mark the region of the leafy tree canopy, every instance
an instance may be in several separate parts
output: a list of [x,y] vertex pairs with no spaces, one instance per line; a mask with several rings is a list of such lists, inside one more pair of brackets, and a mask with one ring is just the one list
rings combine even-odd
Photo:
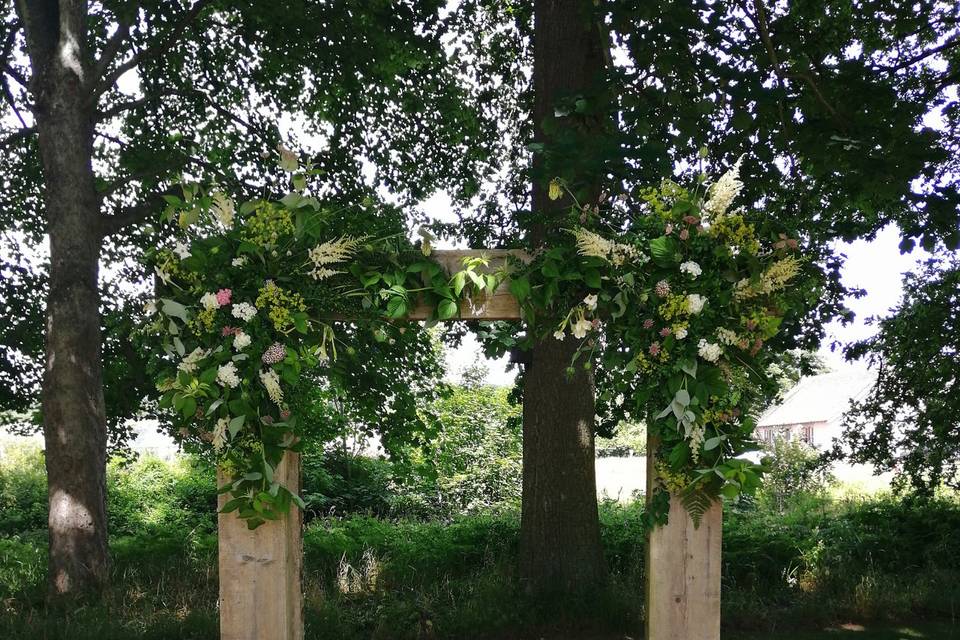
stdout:
[[960,352],[960,257],[932,260],[903,280],[904,297],[891,317],[876,321],[878,332],[875,337],[852,346],[848,351],[850,357],[866,357],[878,370],[878,380],[868,397],[854,403],[846,418],[844,440],[853,461],[873,464],[882,469],[896,470],[896,480],[901,487],[910,487],[923,494],[929,494],[942,484],[956,488],[960,487],[960,380],[958,376],[957,359]]

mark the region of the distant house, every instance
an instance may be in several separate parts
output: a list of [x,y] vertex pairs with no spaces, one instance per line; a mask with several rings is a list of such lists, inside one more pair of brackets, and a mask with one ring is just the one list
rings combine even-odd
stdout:
[[843,415],[849,408],[851,400],[861,399],[869,392],[876,379],[876,373],[860,367],[850,367],[829,373],[803,378],[788,392],[780,403],[770,408],[761,416],[755,434],[760,441],[772,444],[775,437],[798,438],[819,449],[829,448],[834,438],[841,436]]

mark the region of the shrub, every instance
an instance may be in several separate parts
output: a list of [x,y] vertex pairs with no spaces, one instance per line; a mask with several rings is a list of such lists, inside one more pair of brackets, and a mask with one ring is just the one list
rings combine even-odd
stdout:
[[4,446],[3,457],[0,457],[0,537],[27,531],[45,529],[47,525],[47,498],[46,475],[42,450],[38,446],[31,444],[17,444]]

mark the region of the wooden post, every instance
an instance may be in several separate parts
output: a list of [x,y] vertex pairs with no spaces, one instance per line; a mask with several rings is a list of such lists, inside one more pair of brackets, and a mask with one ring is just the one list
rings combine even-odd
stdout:
[[[303,640],[302,593],[302,512],[293,505],[289,513],[281,520],[269,521],[251,532],[245,522],[232,513],[218,515],[220,640]],[[276,472],[276,478],[293,491],[300,491],[300,456],[288,452]],[[226,481],[225,475],[218,470],[218,487]],[[222,494],[218,501],[220,508],[230,497]]]
[[[648,537],[646,559],[646,640],[720,640],[720,591],[722,524],[722,504],[719,500],[703,515],[699,528],[695,528],[679,497],[672,495],[670,501],[669,519],[666,525],[655,528]],[[655,460],[648,452],[647,463],[647,496],[651,495],[656,485]],[[652,443],[648,443],[648,451],[653,451]]]

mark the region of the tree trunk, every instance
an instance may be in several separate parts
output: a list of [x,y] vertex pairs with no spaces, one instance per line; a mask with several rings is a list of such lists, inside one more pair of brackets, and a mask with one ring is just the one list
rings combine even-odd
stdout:
[[[592,374],[579,366],[572,377],[566,373],[577,345],[570,336],[562,343],[550,337],[534,347],[524,379],[523,442],[523,481],[520,571],[528,591],[535,594],[563,593],[572,594],[587,591],[605,579],[605,569],[600,542],[596,492],[594,438],[595,403]],[[534,53],[534,117],[537,141],[550,142],[543,130],[544,119],[552,118],[558,98],[593,88],[604,69],[603,40],[592,19],[590,0],[537,0],[535,6]],[[533,184],[533,210],[538,216],[568,209],[570,202],[565,200],[551,201],[541,183]],[[544,243],[543,227],[532,228],[534,244]]]
[[49,592],[52,597],[76,596],[100,589],[106,579],[108,564],[105,473],[106,431],[102,376],[98,273],[102,235],[93,167],[93,108],[89,99],[90,67],[86,47],[86,3],[77,1],[58,2],[42,1],[16,3],[26,32],[32,72],[31,86],[44,182],[44,202],[51,257],[45,331],[45,368],[42,389],[42,406],[49,503]]

